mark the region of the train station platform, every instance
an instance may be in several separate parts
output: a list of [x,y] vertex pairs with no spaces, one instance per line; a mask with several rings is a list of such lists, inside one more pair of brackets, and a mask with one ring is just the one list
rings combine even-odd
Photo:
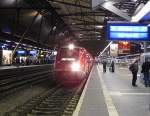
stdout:
[[146,87],[141,83],[140,82],[138,78],[137,82],[138,87],[132,87],[131,85],[132,75],[130,71],[129,71],[127,67],[116,66],[116,69],[114,73],[110,72],[109,72],[108,68],[106,73],[103,73],[102,66],[103,65],[95,65],[92,70],[83,92],[81,96],[78,104],[75,111],[74,110],[73,116],[150,116],[150,111],[149,107],[150,103],[150,87]]

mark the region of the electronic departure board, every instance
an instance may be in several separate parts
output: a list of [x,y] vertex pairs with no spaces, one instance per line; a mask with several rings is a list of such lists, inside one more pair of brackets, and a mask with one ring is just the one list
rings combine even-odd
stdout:
[[108,23],[107,26],[107,38],[110,40],[115,40],[130,41],[146,41],[150,40],[149,35],[149,29],[147,25],[140,24],[136,23]]

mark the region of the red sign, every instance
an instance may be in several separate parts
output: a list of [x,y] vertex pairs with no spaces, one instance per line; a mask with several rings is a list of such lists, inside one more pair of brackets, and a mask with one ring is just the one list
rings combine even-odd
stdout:
[[118,50],[119,54],[129,54],[130,52],[130,42],[124,41],[119,41],[118,44]]

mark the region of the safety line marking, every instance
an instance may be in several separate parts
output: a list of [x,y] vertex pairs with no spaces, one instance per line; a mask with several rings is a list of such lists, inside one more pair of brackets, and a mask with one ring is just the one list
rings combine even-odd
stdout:
[[115,106],[111,97],[105,84],[104,81],[101,76],[99,66],[97,66],[98,73],[100,80],[100,82],[104,96],[105,102],[106,103],[109,115],[110,116],[119,116],[119,115]]
[[72,116],[78,116],[82,105],[83,103],[84,97],[87,90],[87,87],[91,77],[91,73],[93,72],[93,67],[90,73],[89,77],[86,83],[82,93],[81,95],[78,103],[75,110],[74,111]]
[[150,93],[133,93],[127,92],[129,93],[125,92],[116,91],[112,91],[111,90],[110,95],[116,96],[129,95],[150,95]]

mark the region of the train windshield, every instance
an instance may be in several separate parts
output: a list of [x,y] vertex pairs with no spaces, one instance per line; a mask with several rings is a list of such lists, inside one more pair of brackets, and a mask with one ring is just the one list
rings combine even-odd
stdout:
[[72,50],[67,49],[69,48],[63,48],[63,50],[62,48],[60,52],[61,54],[61,59],[64,61],[73,61],[78,59],[79,55],[79,49],[75,48]]

